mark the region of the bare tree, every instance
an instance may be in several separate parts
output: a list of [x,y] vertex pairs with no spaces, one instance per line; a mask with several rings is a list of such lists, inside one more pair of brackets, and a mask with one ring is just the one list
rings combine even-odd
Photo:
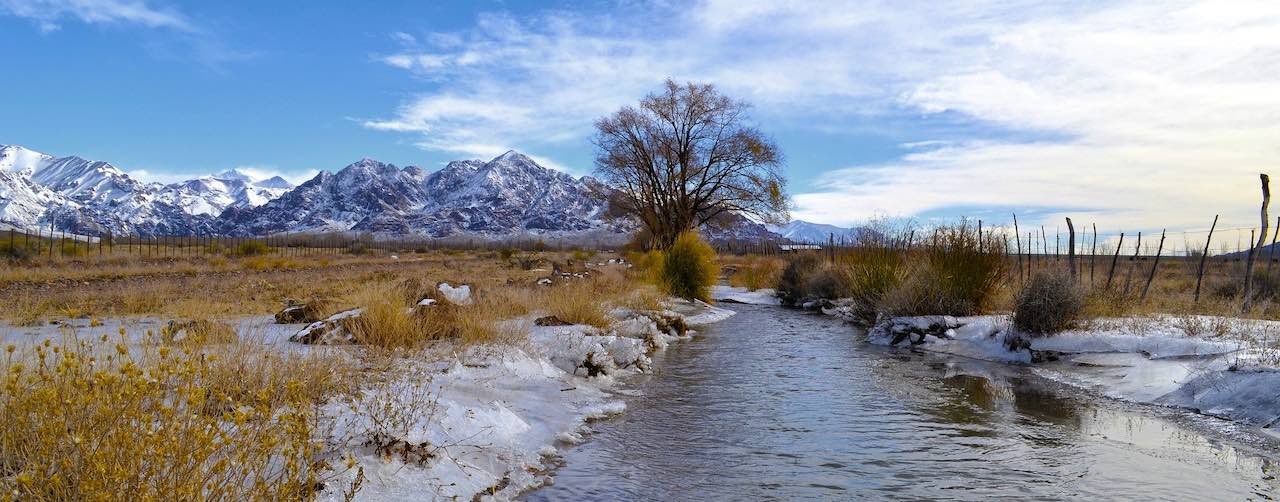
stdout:
[[680,84],[668,79],[661,91],[644,96],[637,107],[628,106],[596,122],[596,170],[601,180],[614,190],[611,201],[615,209],[640,220],[650,236],[649,246],[665,248],[671,245],[678,234],[733,212],[768,223],[783,223],[789,218],[781,153],[773,141],[749,123],[749,105],[721,94],[713,85],[692,83]]

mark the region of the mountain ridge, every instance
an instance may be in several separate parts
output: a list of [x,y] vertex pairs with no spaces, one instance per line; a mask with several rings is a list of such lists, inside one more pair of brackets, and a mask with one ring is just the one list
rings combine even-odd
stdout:
[[[15,145],[0,145],[0,224],[18,228],[53,228],[86,235],[223,235],[246,236],[304,232],[356,232],[436,238],[470,236],[490,239],[533,236],[565,237],[584,236],[622,244],[639,226],[633,221],[608,216],[608,187],[589,176],[576,177],[540,165],[529,157],[512,149],[488,161],[476,159],[452,161],[433,173],[415,165],[401,167],[366,157],[334,171],[323,170],[295,187],[278,176],[260,179],[234,169],[167,184],[142,182],[108,162],[87,160],[77,156],[56,157]],[[737,215],[702,230],[712,240],[755,240],[779,238],[764,226]]]

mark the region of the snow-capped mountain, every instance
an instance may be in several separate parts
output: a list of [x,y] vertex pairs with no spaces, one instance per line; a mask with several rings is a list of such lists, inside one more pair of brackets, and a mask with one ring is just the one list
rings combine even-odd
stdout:
[[796,242],[811,243],[826,243],[833,235],[835,240],[840,241],[842,237],[847,241],[854,239],[861,233],[861,229],[841,227],[832,225],[815,223],[801,220],[792,220],[788,224],[780,226],[768,226],[768,230],[779,235],[784,239]]
[[52,228],[85,235],[116,234],[179,234],[208,233],[212,228],[213,217],[185,213],[181,207],[155,199],[157,186],[141,183],[109,163],[101,161],[90,161],[76,156],[56,157],[17,146],[0,146],[0,168],[6,173],[0,200],[0,222],[20,228]]
[[[234,170],[171,184],[143,183],[107,162],[86,160],[77,156],[55,157],[21,147],[0,145],[0,225],[24,229],[53,229],[88,235],[262,235],[289,232],[367,232],[389,236],[464,237],[497,238],[539,235],[570,238],[587,237],[598,242],[624,241],[638,226],[632,221],[607,217],[609,189],[591,176],[578,178],[542,166],[514,150],[488,161],[474,160],[454,161],[432,174],[416,166],[401,167],[365,158],[335,172],[323,171],[296,188],[282,178],[256,179]],[[736,214],[702,230],[713,240],[753,240],[778,238],[764,227]]]
[[164,186],[157,193],[156,200],[180,207],[189,214],[217,217],[230,207],[242,208],[259,206],[284,194],[295,186],[277,175],[266,179],[256,179],[235,169],[214,175],[202,177]]
[[222,215],[221,229],[223,233],[241,235],[255,235],[285,232],[339,232],[361,229],[370,218],[389,218],[406,217],[425,203],[425,171],[415,166],[402,168],[370,159],[363,159],[334,173],[323,171],[313,178],[263,205],[247,208],[231,208]]
[[350,165],[335,173],[324,172],[276,199],[257,208],[228,210],[222,217],[224,232],[234,234],[352,231],[437,237],[467,234],[494,236],[530,233],[579,232],[611,228],[601,219],[606,205],[590,178],[576,178],[541,166],[524,155],[512,151],[486,162],[478,160],[456,161],[429,175],[416,166],[402,168],[368,159]]

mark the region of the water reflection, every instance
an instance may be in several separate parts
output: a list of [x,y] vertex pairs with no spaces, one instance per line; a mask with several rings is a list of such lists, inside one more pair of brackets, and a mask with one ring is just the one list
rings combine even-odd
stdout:
[[848,328],[827,318],[773,308],[734,305],[741,314],[711,328],[694,341],[674,346],[658,363],[663,375],[634,382],[641,394],[630,399],[627,415],[597,424],[590,442],[570,450],[552,486],[528,494],[529,500],[883,498],[971,498],[998,497],[1025,499],[1100,498],[1221,500],[1274,496],[1279,489],[1275,453],[1240,449],[1184,424],[1176,413],[1161,414],[1108,401],[1078,399],[1029,375],[1026,369],[865,345]]

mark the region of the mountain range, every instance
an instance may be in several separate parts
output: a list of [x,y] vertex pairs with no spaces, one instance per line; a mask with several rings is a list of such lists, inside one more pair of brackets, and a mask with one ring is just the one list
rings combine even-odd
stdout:
[[[541,166],[523,154],[511,150],[489,161],[467,160],[451,162],[441,169],[430,173],[418,166],[401,167],[365,158],[334,172],[323,171],[297,187],[279,177],[257,178],[236,170],[169,184],[140,182],[108,162],[86,160],[77,156],[56,157],[13,145],[0,145],[0,225],[23,229],[54,229],[82,235],[264,235],[291,232],[355,232],[402,236],[499,238],[529,236],[583,237],[622,242],[637,228],[633,222],[606,217],[608,188],[590,176],[576,177]],[[713,240],[743,240],[778,239],[780,234],[746,218],[736,215],[702,229]],[[831,232],[824,226],[795,221],[781,230],[793,232],[795,240],[811,240],[821,230],[822,239]]]

